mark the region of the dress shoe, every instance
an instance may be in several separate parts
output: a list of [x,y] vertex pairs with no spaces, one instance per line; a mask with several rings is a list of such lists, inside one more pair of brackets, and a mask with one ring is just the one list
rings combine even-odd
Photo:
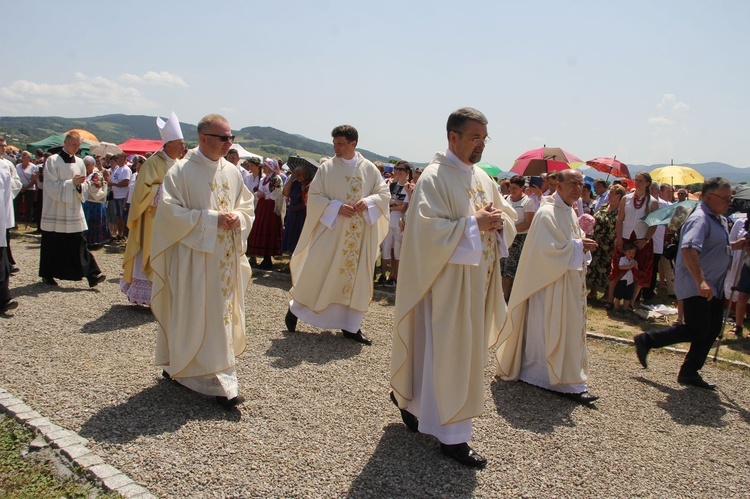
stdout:
[[568,393],[556,392],[564,397],[576,402],[580,404],[589,404],[599,399],[599,397],[591,394],[587,391],[577,393]]
[[9,300],[0,306],[0,313],[3,314],[8,311],[16,309],[19,305],[17,301],[13,300]]
[[487,459],[477,453],[466,443],[451,445],[441,444],[440,445],[441,452],[445,455],[466,466],[477,468],[484,468],[487,463]]
[[711,390],[716,390],[717,385],[706,382],[698,373],[691,375],[679,375],[677,380],[679,384],[693,386],[704,389]]
[[222,396],[216,396],[216,402],[221,406],[227,409],[230,409],[236,406],[239,401],[239,397],[234,397],[230,399],[226,397]]
[[42,280],[43,283],[52,286],[58,286],[58,284],[53,277],[43,277]]
[[365,337],[359,329],[355,334],[345,330],[342,330],[343,335],[345,338],[353,340],[366,345],[371,345],[372,341],[366,337]]
[[98,274],[97,276],[89,277],[88,280],[89,287],[92,288],[105,281],[107,277],[103,274]]
[[287,328],[287,330],[291,332],[295,332],[298,319],[291,311],[289,308],[288,311],[285,317],[285,324]]
[[646,338],[644,334],[638,334],[633,337],[633,339],[635,346],[637,357],[640,363],[644,369],[648,368],[647,358],[650,348],[646,343]]
[[172,380],[172,378],[163,368],[162,373],[163,378],[170,380]]
[[[403,422],[411,432],[418,432],[418,427],[419,423],[418,418],[405,409],[399,409]],[[398,409],[398,403],[393,392],[391,390],[390,395],[390,399]]]
[[10,269],[10,275],[15,275],[19,273],[20,272],[20,268],[14,265]]

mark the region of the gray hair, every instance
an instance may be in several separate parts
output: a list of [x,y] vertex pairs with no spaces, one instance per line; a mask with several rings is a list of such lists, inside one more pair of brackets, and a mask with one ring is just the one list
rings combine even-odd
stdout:
[[464,132],[467,121],[475,121],[484,125],[488,125],[488,121],[484,114],[476,109],[469,107],[465,107],[455,111],[449,116],[446,127],[448,136],[452,132]]
[[87,166],[95,165],[96,161],[94,157],[92,156],[85,156],[83,159],[84,164]]
[[702,190],[702,194],[704,195],[710,192],[713,192],[723,188],[732,188],[732,185],[727,179],[719,177],[713,177],[706,181],[703,185]]
[[205,133],[210,126],[215,123],[223,123],[228,124],[228,120],[221,115],[217,114],[208,114],[201,119],[197,126],[197,133],[201,134]]

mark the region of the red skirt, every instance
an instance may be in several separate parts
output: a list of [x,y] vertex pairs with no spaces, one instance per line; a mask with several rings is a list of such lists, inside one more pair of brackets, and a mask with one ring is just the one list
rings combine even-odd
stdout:
[[258,256],[277,256],[281,254],[280,250],[282,237],[282,222],[281,217],[274,212],[275,202],[270,199],[261,199],[258,203],[255,209],[255,219],[248,240],[248,254]]
[[[645,246],[641,249],[636,251],[635,259],[637,263],[637,268],[632,269],[635,283],[643,288],[649,288],[651,284],[651,279],[653,268],[653,240],[649,240]],[[618,250],[616,244],[615,246],[609,278],[610,281],[619,281],[627,271],[618,268],[619,259],[625,254]],[[638,239],[633,231],[628,239],[633,242]]]

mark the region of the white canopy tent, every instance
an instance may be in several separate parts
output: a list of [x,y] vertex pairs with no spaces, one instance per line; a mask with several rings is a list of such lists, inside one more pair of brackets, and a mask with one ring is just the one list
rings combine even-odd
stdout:
[[239,144],[234,143],[230,148],[235,150],[239,153],[240,159],[244,159],[252,157],[256,157],[262,160],[264,159],[263,156],[250,152],[245,149]]

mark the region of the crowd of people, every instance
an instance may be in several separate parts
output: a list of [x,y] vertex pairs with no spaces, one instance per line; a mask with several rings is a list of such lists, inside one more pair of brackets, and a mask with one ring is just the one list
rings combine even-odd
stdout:
[[[587,303],[601,301],[604,307],[628,313],[640,302],[653,300],[660,283],[682,303],[679,321],[665,330],[638,334],[634,339],[638,361],[646,368],[649,350],[684,341],[692,342],[677,382],[706,389],[715,389],[698,373],[720,328],[731,247],[743,258],[748,245],[747,230],[730,234],[724,215],[732,202],[732,185],[717,177],[704,182],[700,202],[679,227],[648,226],[642,217],[672,202],[673,186],[655,184],[647,172],[638,172],[631,192],[621,182],[598,179],[589,185],[578,170],[566,170],[533,177],[515,176],[499,184],[476,166],[489,140],[487,118],[475,108],[461,108],[450,115],[446,125],[447,148],[422,169],[402,160],[392,165],[370,162],[357,151],[359,135],[354,127],[342,124],[331,131],[334,157],[295,165],[277,158],[241,157],[226,117],[210,113],[197,124],[198,147],[187,150],[176,114],[155,121],[164,146],[152,155],[77,157],[81,137],[70,131],[59,153],[18,154],[17,165],[5,159],[5,139],[0,141],[0,314],[18,307],[10,292],[10,277],[15,271],[8,230],[18,224],[36,225],[41,234],[39,274],[45,284],[57,287],[57,280],[86,280],[91,288],[105,280],[89,247],[113,241],[126,241],[120,287],[131,303],[150,306],[157,323],[156,360],[164,377],[215,399],[229,409],[240,401],[235,359],[245,351],[245,298],[253,266],[271,269],[273,257],[289,252],[292,285],[285,325],[289,332],[304,334],[300,322],[320,328],[340,330],[344,339],[371,346],[361,327],[377,284],[396,287],[389,395],[409,430],[436,437],[442,453],[466,466],[482,468],[487,460],[471,447],[472,423],[484,410],[484,373],[488,349],[495,347],[496,376],[505,381],[521,381],[586,405],[599,399],[588,391],[589,365],[586,337]],[[740,297],[750,298],[750,267],[737,263]],[[666,257],[665,242],[677,243],[675,263]]]

